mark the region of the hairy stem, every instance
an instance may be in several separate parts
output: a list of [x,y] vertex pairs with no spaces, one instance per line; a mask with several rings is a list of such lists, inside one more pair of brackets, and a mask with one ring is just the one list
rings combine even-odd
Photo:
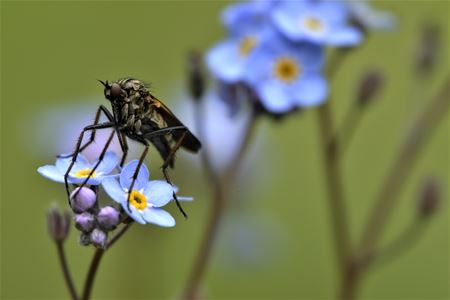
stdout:
[[64,246],[62,241],[57,241],[56,244],[60,263],[62,271],[63,271],[64,278],[72,300],[78,300],[78,296],[68,265],[65,253]]
[[90,299],[90,297],[95,278],[100,262],[105,252],[111,248],[123,235],[130,227],[133,222],[129,222],[122,226],[119,230],[110,240],[104,249],[100,248],[96,249],[96,250],[92,259],[85,282],[82,296],[81,300],[86,300]]

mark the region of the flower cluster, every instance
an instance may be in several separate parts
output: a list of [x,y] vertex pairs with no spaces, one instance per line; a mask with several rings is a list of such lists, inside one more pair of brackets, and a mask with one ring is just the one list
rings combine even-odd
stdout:
[[312,1],[269,1],[251,1],[230,6],[222,15],[222,20],[229,33],[228,38],[211,49],[206,58],[207,65],[222,86],[232,87],[237,84],[244,85],[249,88],[266,111],[275,114],[283,114],[294,109],[318,105],[324,101],[328,93],[327,83],[321,72],[324,61],[324,46],[349,47],[360,44],[363,37],[361,31],[351,25],[354,15],[349,4],[345,2],[320,0]]
[[[134,160],[130,162],[121,169],[118,165],[119,160],[115,152],[107,152],[105,156],[94,171],[93,170],[98,161],[90,163],[80,152],[68,176],[68,183],[76,186],[70,197],[70,205],[74,215],[75,226],[81,233],[80,240],[81,244],[86,245],[92,244],[98,247],[106,247],[108,239],[108,233],[112,231],[121,223],[125,223],[133,220],[141,224],[149,223],[165,227],[171,227],[175,225],[175,220],[170,214],[161,208],[173,200],[173,195],[177,192],[177,188],[164,181],[156,180],[149,180],[150,173],[145,164],[141,165],[133,188],[130,192],[132,179],[138,165],[138,161]],[[73,158],[57,158],[55,165],[48,165],[38,168],[38,172],[45,177],[54,181],[63,183],[65,174]],[[100,206],[98,197],[100,185],[117,205]],[[187,197],[178,197],[179,200],[192,200]],[[85,186],[81,184],[89,177]],[[120,172],[112,174],[117,168]]]

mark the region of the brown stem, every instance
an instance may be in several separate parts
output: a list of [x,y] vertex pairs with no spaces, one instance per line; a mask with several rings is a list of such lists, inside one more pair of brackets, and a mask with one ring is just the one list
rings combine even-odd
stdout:
[[[350,236],[347,221],[347,216],[340,164],[338,154],[338,150],[340,146],[338,139],[333,135],[335,131],[332,118],[331,105],[330,98],[318,110],[318,117],[319,127],[322,139],[322,146],[324,155],[327,190],[332,222],[334,242],[337,257],[340,280],[340,291],[338,295],[343,299],[354,296],[349,294],[353,289],[351,287],[356,282],[351,261]],[[327,74],[330,80],[336,75],[336,73],[348,55],[350,49],[336,49],[332,54],[327,64]]]
[[336,149],[338,157],[342,157],[347,150],[354,136],[356,130],[361,120],[362,112],[360,108],[356,105],[352,105],[347,111],[342,122],[341,126],[339,130],[332,138],[339,140],[339,147],[340,148]]
[[205,170],[206,179],[211,182],[215,182],[217,175],[212,166],[208,153],[210,153],[209,148],[208,142],[205,131],[205,126],[203,126],[203,118],[205,118],[205,114],[204,109],[205,104],[197,100],[195,110],[195,124],[197,131],[198,136],[202,144],[202,148],[200,154],[202,161],[202,165]]
[[393,260],[412,248],[412,247],[419,239],[423,234],[425,230],[428,223],[426,219],[414,219],[404,231],[393,241],[383,249],[379,250],[375,253],[370,256],[370,260],[364,265],[368,265],[369,262],[372,269],[374,266],[378,267],[387,263]]
[[443,118],[448,111],[449,99],[450,78],[448,75],[441,89],[436,96],[435,99],[430,101],[428,106],[417,118],[409,134],[400,149],[384,182],[376,199],[375,204],[366,224],[361,241],[359,253],[361,257],[365,257],[371,254],[379,239],[394,205],[399,198],[398,196],[425,144],[432,135],[432,131]]
[[217,182],[214,187],[213,196],[214,200],[212,204],[205,232],[199,249],[185,289],[183,299],[197,299],[197,294],[205,273],[211,255],[212,249],[223,214],[225,201],[224,194],[219,183]]
[[64,246],[62,241],[58,241],[56,242],[57,250],[61,267],[67,287],[70,293],[71,297],[72,300],[77,300],[78,298],[77,292],[70,272],[67,261],[65,253]]
[[330,101],[328,101],[319,108],[318,113],[319,126],[322,138],[322,143],[323,147],[326,172],[326,180],[331,214],[332,218],[336,250],[340,274],[345,275],[347,262],[350,252],[349,230],[348,228],[343,187],[339,162],[337,158],[335,150],[337,145],[337,140],[330,138],[333,131],[332,124],[330,106]]
[[81,300],[86,300],[90,299],[90,296],[98,267],[103,256],[105,252],[111,248],[123,235],[130,227],[133,222],[129,222],[122,226],[119,230],[110,240],[104,249],[100,248],[97,248],[91,261],[88,273],[86,278],[82,296]]
[[252,110],[252,115],[249,120],[243,137],[240,146],[236,155],[227,169],[225,170],[221,180],[213,176],[212,167],[206,153],[202,154],[207,158],[203,158],[205,170],[214,187],[213,190],[213,199],[205,233],[188,279],[186,285],[182,299],[197,299],[200,287],[210,260],[214,244],[217,237],[220,224],[222,220],[228,195],[233,179],[237,172],[245,156],[255,127],[256,115]]

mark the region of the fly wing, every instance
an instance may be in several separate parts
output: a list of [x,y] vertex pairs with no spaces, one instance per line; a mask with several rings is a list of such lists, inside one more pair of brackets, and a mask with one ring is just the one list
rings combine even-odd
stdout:
[[[173,114],[171,110],[160,101],[153,96],[153,101],[157,101],[157,105],[155,105],[155,108],[158,113],[162,115],[163,118],[166,122],[168,127],[179,126],[184,126],[180,120]],[[181,146],[190,151],[194,152],[198,152],[201,148],[201,144],[199,140],[187,129],[186,134],[181,145]],[[183,136],[184,132],[182,131],[174,131],[172,134],[176,142]]]

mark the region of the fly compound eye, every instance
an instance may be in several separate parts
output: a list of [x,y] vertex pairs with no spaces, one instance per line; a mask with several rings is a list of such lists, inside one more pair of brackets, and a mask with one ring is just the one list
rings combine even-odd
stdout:
[[119,97],[121,95],[122,91],[122,90],[119,84],[115,83],[114,82],[111,86],[110,91],[110,95],[111,99],[115,99]]

